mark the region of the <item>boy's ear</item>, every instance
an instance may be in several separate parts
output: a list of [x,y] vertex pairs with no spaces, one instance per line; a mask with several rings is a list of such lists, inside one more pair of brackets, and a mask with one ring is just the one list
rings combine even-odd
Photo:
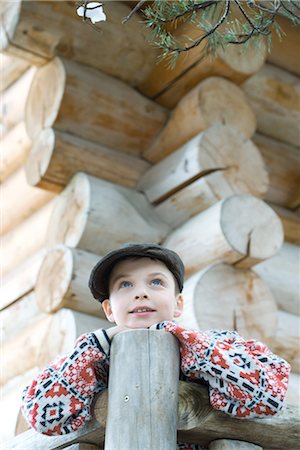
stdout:
[[112,311],[111,306],[109,299],[107,299],[102,302],[102,307],[105,314],[107,318],[110,322],[114,322],[114,319]]
[[183,309],[184,301],[182,294],[178,294],[176,301],[176,304],[174,313],[174,317],[180,317],[182,313]]

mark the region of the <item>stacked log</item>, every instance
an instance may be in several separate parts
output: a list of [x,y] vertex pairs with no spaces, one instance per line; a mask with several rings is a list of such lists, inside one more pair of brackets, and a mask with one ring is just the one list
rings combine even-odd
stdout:
[[[169,108],[174,108],[180,99],[201,81],[212,76],[219,76],[228,79],[236,84],[240,84],[260,69],[264,62],[266,57],[266,47],[263,42],[259,50],[250,46],[245,49],[241,49],[240,46],[234,45],[228,47],[224,50],[219,48],[214,57],[206,55],[205,46],[205,42],[204,42],[187,53],[181,53],[178,58],[175,65],[171,70],[166,61],[162,61],[156,64],[149,76],[138,86],[140,91],[149,97],[154,99],[160,104]],[[195,37],[199,37],[199,28],[193,26],[189,23],[182,23],[172,32],[177,39],[183,36]]]
[[248,98],[257,118],[257,128],[259,132],[270,137],[297,147],[300,146],[299,128],[300,116],[299,106],[300,98],[300,82],[298,77],[270,64],[265,64],[259,72],[247,80],[243,85],[243,89]]
[[72,179],[68,185],[58,198],[50,218],[47,242],[49,247],[59,243],[102,255],[126,242],[161,242],[167,235],[169,228],[156,215],[151,205],[147,200],[144,195],[132,189],[122,187],[82,173],[78,173]]
[[78,171],[83,171],[93,176],[101,178],[114,183],[130,187],[134,186],[142,175],[149,167],[149,163],[135,156],[114,150],[93,142],[85,140],[70,134],[49,128],[44,128],[37,136],[33,143],[31,151],[26,163],[26,173],[28,184],[56,192],[60,192],[63,188]]
[[223,329],[234,330],[247,339],[252,339],[254,335],[258,340],[265,341],[275,335],[277,327],[277,307],[272,294],[267,284],[251,269],[238,269],[231,265],[219,262],[208,267],[190,277],[185,284],[183,294],[185,301],[183,314],[177,321],[193,329]]
[[257,263],[274,255],[282,245],[283,239],[283,230],[280,220],[273,210],[261,200],[248,195],[237,194],[215,204],[203,212],[195,216],[174,231],[170,233],[164,243],[168,247],[179,253],[185,265],[187,277],[204,268],[208,265],[222,261],[240,268],[249,268]]
[[155,63],[156,51],[149,46],[145,52],[145,33],[137,15],[132,16],[129,26],[124,26],[121,21],[130,11],[130,7],[121,2],[105,3],[105,12],[109,20],[96,25],[100,34],[81,21],[76,12],[77,7],[75,2],[63,2],[55,3],[51,1],[39,2],[30,2],[18,0],[12,3],[8,1],[2,3],[2,19],[5,32],[1,34],[1,47],[6,53],[18,56],[34,65],[44,64],[56,56],[60,56],[71,59],[77,62],[94,67],[110,75],[121,79],[131,85],[135,85],[143,81],[148,75]]
[[88,285],[89,276],[92,269],[99,260],[100,256],[74,248],[70,248],[63,245],[58,245],[48,251],[41,265],[38,275],[35,288],[35,293],[40,310],[49,313],[55,312],[62,308],[67,308],[95,316],[105,317],[104,313],[99,303],[91,298],[91,294]]
[[3,385],[13,378],[35,367],[41,369],[47,365],[58,356],[70,352],[77,337],[86,332],[90,332],[99,328],[107,328],[109,322],[93,316],[66,309],[63,309],[55,314],[46,316],[34,322],[29,326],[25,327],[11,339],[3,343],[3,370],[0,377],[0,384]]
[[175,151],[158,163],[152,166],[141,178],[138,184],[138,189],[145,193],[148,198],[155,206],[155,210],[162,219],[172,227],[177,227],[190,218],[211,206],[215,203],[236,193],[247,193],[259,197],[265,196],[268,186],[268,179],[263,160],[258,150],[252,142],[236,129],[230,126],[214,125],[198,135],[182,147]]
[[148,99],[123,82],[107,75],[93,68],[65,59],[56,58],[38,70],[33,80],[26,107],[26,127],[30,137],[33,141],[43,129],[52,127],[56,130],[69,133],[105,146],[118,150],[137,155],[147,148],[154,137],[161,130],[167,119],[168,115],[167,110]]
[[166,125],[158,136],[147,150],[142,154],[149,162],[157,162],[176,150],[190,139],[211,126],[216,124],[231,125],[237,128],[248,138],[252,136],[256,127],[256,121],[255,116],[247,101],[246,97],[241,89],[233,83],[220,77],[209,77],[200,83],[187,94],[183,97],[174,109]]
[[22,74],[29,68],[30,64],[26,61],[20,58],[14,57],[0,53],[1,74],[0,87],[0,93],[6,89],[18,79],[19,79]]

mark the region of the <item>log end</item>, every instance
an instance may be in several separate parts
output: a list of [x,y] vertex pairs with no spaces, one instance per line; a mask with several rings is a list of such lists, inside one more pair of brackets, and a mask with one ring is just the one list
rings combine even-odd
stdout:
[[36,138],[34,142],[30,153],[25,166],[26,177],[29,184],[33,186],[41,187],[41,181],[46,172],[51,160],[55,144],[55,136],[54,131],[50,128],[46,128],[39,133]]
[[209,77],[200,83],[197,88],[198,94],[198,104],[202,114],[208,127],[218,123],[225,125],[230,125],[238,129],[249,139],[255,132],[256,128],[256,118],[254,113],[248,102],[244,92],[236,85],[232,82],[219,77]]
[[0,39],[0,50],[3,51],[9,48],[12,40],[15,33],[16,27],[18,23],[21,5],[21,0],[14,0],[13,2],[9,1],[5,2],[1,2],[0,9],[1,7],[1,16]]
[[53,246],[57,244],[64,244],[70,247],[76,247],[78,244],[83,234],[85,227],[89,208],[90,196],[90,185],[86,174],[79,172],[71,179],[71,181],[57,199],[51,216],[49,222],[47,237],[47,246]]
[[65,88],[65,82],[66,76],[64,66],[59,58],[55,58],[45,65],[38,69],[32,82],[26,105],[25,114],[25,121],[28,134],[34,140],[42,130],[53,125],[59,112],[59,111]]
[[64,297],[68,290],[72,278],[73,264],[72,252],[67,246],[60,245],[48,251],[41,265],[38,275],[35,289],[38,307],[46,313],[52,313],[64,307]]
[[236,73],[236,81],[240,83],[246,80],[250,76],[257,72],[263,65],[266,59],[267,55],[267,47],[265,41],[261,39],[259,48],[253,45],[247,46],[235,45],[233,44],[226,47],[226,51],[221,48],[217,52],[219,58],[229,67]]
[[[221,218],[221,226],[225,237],[230,244],[232,248],[241,254],[241,260],[236,263],[239,263],[244,260],[260,261],[272,257],[281,247],[284,239],[283,226],[277,214],[265,203],[261,200],[246,194],[236,195],[230,197],[223,202]],[[247,265],[242,266],[247,268]]]

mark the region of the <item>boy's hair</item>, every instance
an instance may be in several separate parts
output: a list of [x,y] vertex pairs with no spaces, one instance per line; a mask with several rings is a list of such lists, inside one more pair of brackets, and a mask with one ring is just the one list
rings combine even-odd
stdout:
[[178,255],[171,250],[156,244],[126,244],[120,248],[109,253],[100,260],[94,267],[91,272],[89,282],[89,287],[95,299],[102,303],[105,299],[109,298],[109,283],[110,275],[115,265],[122,260],[132,258],[148,258],[163,262],[172,274],[175,280],[175,284],[176,288],[175,293],[182,292],[184,279],[184,266],[182,261]]

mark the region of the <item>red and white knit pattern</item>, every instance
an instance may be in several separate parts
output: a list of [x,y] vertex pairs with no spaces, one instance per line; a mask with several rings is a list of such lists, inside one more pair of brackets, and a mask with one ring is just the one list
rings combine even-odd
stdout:
[[[204,380],[209,384],[210,402],[214,408],[239,418],[273,415],[282,408],[287,388],[290,367],[285,361],[270,352],[264,344],[256,341],[246,341],[235,332],[219,331],[196,332],[182,328],[173,322],[162,322],[156,327],[171,333],[177,337],[180,343],[181,361],[181,371],[188,380],[196,382]],[[77,430],[91,419],[91,409],[95,395],[107,387],[109,364],[109,343],[106,333],[102,329],[103,339],[102,346],[94,333],[85,334],[78,339],[72,354],[58,359],[42,372],[23,393],[23,412],[30,425],[39,432],[49,435],[66,434]],[[201,450],[201,447],[193,444],[178,444],[178,449]]]

